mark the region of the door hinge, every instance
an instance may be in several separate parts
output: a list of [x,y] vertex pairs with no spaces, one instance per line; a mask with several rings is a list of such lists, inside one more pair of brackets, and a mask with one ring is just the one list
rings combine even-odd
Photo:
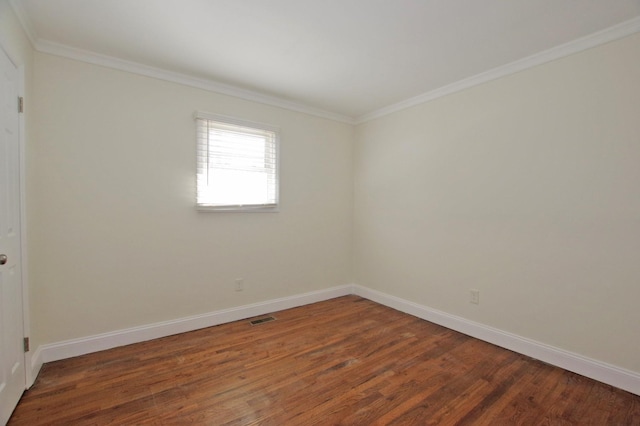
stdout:
[[24,98],[22,97],[18,97],[18,111],[19,113],[23,113],[24,111]]
[[24,337],[23,344],[24,352],[29,352],[30,348],[30,342],[29,337]]

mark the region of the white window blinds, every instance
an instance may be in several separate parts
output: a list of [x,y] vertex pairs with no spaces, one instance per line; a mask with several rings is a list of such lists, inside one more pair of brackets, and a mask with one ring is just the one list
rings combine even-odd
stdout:
[[272,210],[278,206],[278,130],[270,126],[248,122],[227,117],[196,113],[197,131],[197,207],[208,210]]

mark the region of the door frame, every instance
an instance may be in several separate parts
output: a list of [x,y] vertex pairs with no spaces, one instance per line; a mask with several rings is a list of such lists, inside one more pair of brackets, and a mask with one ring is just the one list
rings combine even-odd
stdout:
[[[20,232],[21,254],[21,280],[23,312],[23,337],[30,337],[30,310],[27,261],[28,259],[27,242],[26,185],[26,129],[25,116],[30,106],[31,108],[30,100],[24,100],[25,104],[29,103],[19,115],[19,187],[20,209]],[[25,381],[26,389],[30,388],[35,381],[39,368],[34,369],[32,363],[32,355],[34,352],[34,348],[30,346],[30,350],[24,353],[25,373]],[[18,96],[25,99],[25,66],[22,64],[17,66],[18,76]],[[15,61],[8,55],[11,61],[15,64]]]
[[[20,284],[22,292],[23,328],[22,333],[23,337],[30,337],[30,311],[27,270],[27,242],[26,237],[27,233],[26,196],[26,123],[25,118],[27,107],[25,106],[24,111],[18,114],[19,126],[18,148],[19,158],[18,162],[19,174],[19,194],[20,244],[21,266],[21,277]],[[24,99],[26,90],[25,69],[24,64],[19,64],[16,60],[5,47],[4,40],[0,40],[0,48],[17,70],[18,76],[18,96]],[[32,364],[33,347],[30,351],[24,352],[25,380],[25,386],[27,390],[35,381],[39,367],[35,368]]]

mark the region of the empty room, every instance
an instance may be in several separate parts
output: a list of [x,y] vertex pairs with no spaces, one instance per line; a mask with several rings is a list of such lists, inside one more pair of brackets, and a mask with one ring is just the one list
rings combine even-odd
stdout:
[[236,425],[509,424],[640,425],[640,143],[640,0],[423,0],[0,0],[1,123],[0,168],[0,425],[43,425],[232,424]]

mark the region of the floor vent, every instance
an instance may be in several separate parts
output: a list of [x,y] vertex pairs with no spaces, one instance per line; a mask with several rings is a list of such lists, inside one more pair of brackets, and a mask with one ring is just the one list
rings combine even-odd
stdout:
[[272,316],[262,318],[249,321],[251,325],[257,325],[275,320],[276,318]]

